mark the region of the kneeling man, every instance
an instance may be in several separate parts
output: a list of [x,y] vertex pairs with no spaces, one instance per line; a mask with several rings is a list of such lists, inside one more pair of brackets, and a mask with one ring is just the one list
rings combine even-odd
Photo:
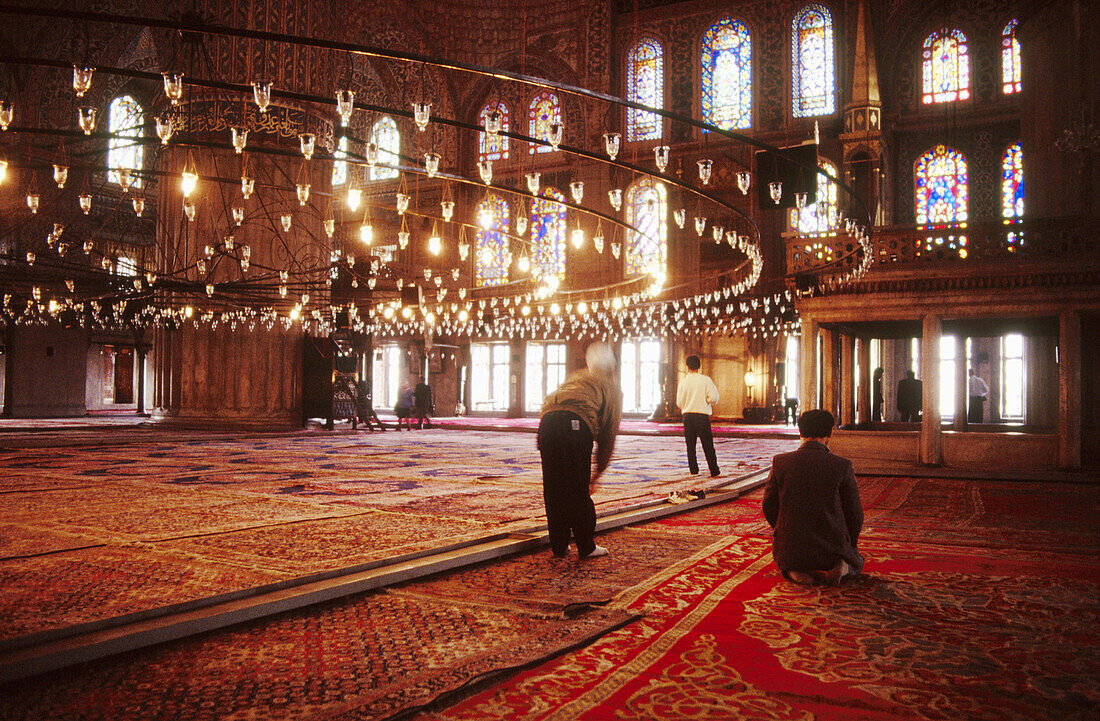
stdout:
[[846,577],[860,572],[865,562],[855,546],[863,523],[863,512],[851,461],[832,454],[827,447],[836,421],[830,412],[822,410],[809,410],[800,416],[798,423],[802,445],[797,451],[776,455],[766,486],[762,512],[773,529],[773,557],[784,577],[797,583],[812,585],[818,583],[836,586]]

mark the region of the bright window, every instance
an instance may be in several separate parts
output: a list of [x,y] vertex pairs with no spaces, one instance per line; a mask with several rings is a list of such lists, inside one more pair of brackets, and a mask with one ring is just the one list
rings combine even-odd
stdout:
[[391,409],[397,404],[400,387],[402,368],[402,356],[400,347],[395,344],[387,344],[376,350],[372,372],[372,404],[375,409]]
[[801,340],[799,336],[787,336],[785,354],[785,395],[784,400],[787,398],[798,398],[800,393],[799,378],[799,347]]
[[477,205],[477,217],[482,229],[477,232],[476,239],[475,281],[477,287],[501,285],[508,281],[508,269],[511,263],[511,257],[508,245],[508,237],[505,232],[509,222],[509,208],[507,203],[501,196],[489,195]]
[[752,41],[747,26],[741,21],[726,18],[707,29],[703,37],[701,65],[702,79],[702,114],[705,121],[722,129],[751,129],[752,97]]
[[921,224],[949,224],[966,222],[968,218],[967,201],[968,176],[966,159],[962,154],[940,144],[919,158],[915,168],[916,204],[916,223]]
[[1008,334],[1001,339],[1001,414],[1002,420],[1025,421],[1025,400],[1026,372],[1023,335],[1017,334]]
[[482,130],[479,134],[479,156],[481,160],[506,160],[509,156],[509,136],[502,134],[509,131],[509,109],[503,102],[499,101],[495,103],[490,103],[483,107],[479,116],[480,125],[484,128],[487,119],[494,110],[500,114],[501,123],[501,134],[489,134]]
[[377,146],[377,163],[369,168],[369,180],[377,180],[397,178],[399,174],[398,168],[400,157],[400,137],[395,120],[387,116],[383,116],[374,124],[371,134],[371,142]]
[[1002,89],[1004,94],[1020,93],[1022,86],[1022,77],[1020,51],[1020,46],[1016,38],[1017,19],[1013,19],[1005,27],[1002,32]]
[[625,258],[625,272],[627,276],[665,269],[667,254],[667,193],[664,185],[649,178],[642,178],[629,188],[626,195],[626,223],[637,230],[628,231]]
[[792,24],[793,112],[794,117],[806,117],[832,114],[835,110],[835,92],[833,26],[830,12],[823,5],[811,4],[803,7],[795,16]]
[[955,388],[956,340],[954,336],[943,335],[940,339],[940,365],[939,369],[940,383],[939,407],[941,420],[953,420],[955,413]]
[[143,148],[140,141],[143,134],[144,114],[141,106],[132,96],[120,96],[112,101],[109,107],[109,120],[108,129],[111,135],[108,145],[107,165],[109,182],[119,182],[118,170],[124,168],[134,171],[133,185],[141,188],[141,179],[136,174],[142,170],[143,156]]
[[123,255],[118,257],[115,263],[115,274],[130,277],[134,277],[138,275],[138,265],[136,260],[132,257]]
[[555,189],[548,186],[542,192],[543,197],[533,201],[531,222],[533,240],[532,275],[538,279],[564,278],[565,270],[566,240],[566,207],[557,201],[565,201],[564,195]]
[[525,397],[525,409],[529,412],[538,412],[546,396],[561,385],[566,375],[566,364],[565,360],[566,348],[565,343],[544,343],[528,342],[526,349]]
[[471,343],[471,395],[472,411],[507,411],[509,407],[509,389],[510,355],[509,343]]
[[[791,208],[789,221],[793,230],[802,235],[825,235],[833,233],[836,229],[839,218],[837,185],[823,174],[817,174],[816,202],[810,203],[800,210],[796,208]],[[821,159],[818,163],[820,168],[833,177],[837,177],[837,169],[831,162]]]
[[[529,106],[529,135],[538,140],[549,142],[551,123],[561,122],[561,110],[559,98],[551,91],[544,90],[535,95]],[[555,150],[550,144],[531,144],[529,152],[533,154],[551,152]]]
[[[661,43],[653,38],[642,38],[629,50],[627,57],[627,99],[637,103],[657,108],[663,108],[663,49]],[[655,114],[631,108],[627,110],[627,141],[635,141],[661,138],[662,133],[661,117]]]
[[346,136],[341,136],[337,142],[337,146],[333,154],[334,158],[331,183],[333,187],[345,184],[348,179],[348,164],[346,160],[348,147],[348,140]]
[[922,55],[923,81],[922,103],[927,104],[969,99],[969,62],[967,37],[958,29],[944,29],[932,33],[924,42]]
[[653,339],[638,339],[622,341],[621,381],[624,398],[623,405],[623,413],[650,413],[656,408],[661,399],[660,374],[661,341]]

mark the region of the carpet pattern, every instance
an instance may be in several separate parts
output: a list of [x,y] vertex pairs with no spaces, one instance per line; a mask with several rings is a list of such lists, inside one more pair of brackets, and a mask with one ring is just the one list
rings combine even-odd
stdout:
[[[306,432],[229,437],[159,431],[150,439],[128,430],[109,443],[110,429],[93,445],[75,444],[56,448],[10,447],[0,453],[0,639],[200,598],[206,595],[468,541],[477,537],[544,523],[540,468],[534,437],[529,434],[428,430],[411,433],[337,434]],[[683,445],[670,438],[621,436],[614,459],[595,495],[598,512],[611,512],[706,483],[686,475]],[[716,442],[728,478],[765,467],[775,453],[790,449],[792,441],[733,438]]]

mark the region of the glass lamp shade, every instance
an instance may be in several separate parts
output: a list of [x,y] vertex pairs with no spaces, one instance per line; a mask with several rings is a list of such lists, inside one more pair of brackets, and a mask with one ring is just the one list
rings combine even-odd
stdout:
[[829,203],[823,199],[818,201],[815,203],[816,209],[816,214],[818,218],[825,219],[828,223]]
[[183,209],[188,221],[190,222],[194,221],[196,214],[196,204],[189,198],[185,198],[183,204]]
[[53,169],[53,177],[59,189],[63,189],[67,180],[69,168],[66,166],[54,164]]
[[528,256],[525,254],[521,254],[517,262],[517,266],[520,272],[525,273],[529,272],[530,268],[530,262]]
[[284,213],[280,215],[280,221],[285,233],[286,232],[289,232],[291,228],[292,224],[292,215],[289,213]]
[[207,283],[205,287],[208,297],[210,297],[214,294],[215,290],[214,284]]
[[695,229],[700,238],[705,230],[707,221],[705,217],[696,216],[694,220]]
[[207,244],[204,248],[204,254],[207,259],[211,259],[215,252],[213,246]]
[[235,247],[235,237],[232,235],[227,235],[224,239],[224,244],[227,251],[232,251]]
[[242,196],[246,200],[250,198],[254,191],[255,183],[255,179],[247,176],[242,176],[241,181]]
[[376,143],[371,142],[366,144],[365,149],[365,158],[369,166],[374,166],[377,164],[378,148]]
[[604,245],[605,239],[602,233],[599,229],[593,239],[594,245],[598,253],[602,254],[604,249]]
[[162,145],[167,145],[174,132],[174,124],[172,118],[166,115],[156,116],[155,124],[157,136],[160,138]]
[[574,248],[579,249],[583,247],[585,238],[583,229],[577,228],[571,232],[571,241]]
[[751,174],[745,170],[737,173],[736,181],[739,189],[743,195],[747,195],[751,185]]
[[428,177],[434,177],[438,172],[441,156],[437,153],[433,152],[429,152],[424,154],[425,168]]
[[373,240],[373,227],[369,223],[365,223],[360,226],[359,232],[360,242],[369,246]]
[[616,159],[620,149],[621,141],[621,134],[617,133],[605,133],[603,137],[605,144],[605,149],[607,154],[612,162]]
[[564,124],[559,121],[554,121],[549,124],[548,136],[548,140],[552,147],[556,150],[562,141],[564,130]]
[[413,103],[413,109],[414,121],[419,131],[424,131],[430,119],[430,116],[432,104],[429,102],[418,101]]
[[468,242],[461,242],[458,246],[460,260],[465,261],[467,258],[470,250],[470,246]]
[[182,95],[183,85],[182,87],[183,74],[176,72],[162,73],[165,94],[172,105],[178,105]]
[[583,198],[584,188],[584,181],[574,181],[570,183],[570,189],[571,195],[575,203],[580,204]]
[[526,174],[526,180],[528,191],[533,195],[537,195],[540,187],[540,173],[536,172]]
[[88,255],[94,248],[94,243],[90,240],[86,240],[83,245],[83,252]]
[[407,231],[398,231],[398,241],[400,249],[405,249],[409,246],[410,233]]
[[136,217],[141,217],[143,213],[145,205],[145,198],[142,196],[135,196],[132,200],[132,206],[134,210]]
[[81,99],[90,87],[95,68],[89,67],[80,67],[74,65],[73,74],[73,87],[77,97]]
[[252,85],[254,96],[254,100],[258,108],[261,113],[266,113],[269,107],[271,100],[272,82],[268,80],[253,81]]
[[776,205],[780,203],[782,195],[782,183],[777,181],[769,182],[769,192],[770,196]]
[[33,252],[26,252],[26,262],[32,267],[36,259],[36,254]]
[[719,225],[712,225],[712,236],[715,242],[719,243],[723,240],[724,234],[724,228]]
[[503,114],[497,110],[489,112],[486,116],[484,124],[485,132],[489,135],[496,135],[501,132],[503,124]]
[[0,129],[6,130],[12,121],[14,112],[14,105],[9,99],[2,99],[0,102]]
[[490,186],[492,179],[492,161],[487,159],[478,162],[478,169],[480,177],[483,183]]
[[621,209],[622,201],[622,190],[618,188],[608,190],[608,195],[611,206],[617,211]]
[[670,147],[666,145],[663,145],[654,147],[655,163],[659,172],[664,173],[668,166],[670,154]]
[[713,162],[709,159],[701,159],[697,161],[699,178],[704,185],[708,185],[712,176]]
[[192,171],[184,170],[181,175],[181,189],[185,197],[189,197],[196,187],[198,179],[198,175]]
[[97,111],[96,107],[87,106],[78,107],[78,124],[85,135],[91,135],[95,130]]
[[328,218],[323,221],[323,228],[325,233],[327,237],[331,239],[333,237],[335,230],[335,220],[332,218]]
[[0,183],[2,183],[6,178],[8,163],[6,160],[0,160]]
[[300,143],[300,149],[302,154],[307,160],[311,159],[315,149],[316,136],[312,133],[302,133],[298,135]]
[[354,108],[354,92],[346,89],[338,89],[336,93],[337,111],[340,116],[342,126],[347,126]]
[[685,225],[686,219],[686,209],[681,208],[674,211],[673,214],[674,220],[679,229],[683,229]]
[[118,181],[124,192],[128,192],[134,181],[134,177],[133,170],[126,168],[120,168],[116,171]]
[[807,204],[808,200],[808,194],[804,192],[798,192],[794,194],[796,207],[800,209],[804,209]]
[[621,244],[617,241],[613,241],[610,245],[612,254],[615,259],[619,259],[621,252]]
[[521,205],[520,212],[516,214],[515,225],[516,234],[520,236],[524,235],[526,233],[528,226],[528,219],[525,213],[525,209]]
[[311,188],[311,184],[296,184],[296,194],[300,204],[300,206],[305,206],[309,200]]
[[89,215],[92,205],[92,195],[89,193],[81,193],[78,197],[78,203],[81,210],[85,215]]
[[235,225],[240,226],[243,222],[245,215],[245,211],[243,207],[238,205],[234,205],[231,210],[232,218]]
[[396,193],[396,209],[398,214],[403,214],[407,211],[411,196],[403,193]]
[[349,188],[347,191],[346,203],[349,209],[356,210],[360,205],[362,193],[361,189],[357,188]]
[[431,254],[437,255],[441,252],[442,246],[442,241],[440,237],[434,235],[428,238],[428,249]]
[[453,217],[455,202],[450,200],[443,200],[441,203],[442,218],[446,221],[450,221]]
[[248,133],[248,129],[242,126],[231,126],[231,140],[233,148],[237,154],[242,154],[246,146]]

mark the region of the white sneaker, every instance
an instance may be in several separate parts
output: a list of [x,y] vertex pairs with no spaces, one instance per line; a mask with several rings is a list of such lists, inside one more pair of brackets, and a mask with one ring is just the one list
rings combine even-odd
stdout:
[[592,551],[587,555],[581,558],[593,558],[598,557],[605,556],[609,555],[609,551],[607,548],[597,545],[596,545],[593,551]]

